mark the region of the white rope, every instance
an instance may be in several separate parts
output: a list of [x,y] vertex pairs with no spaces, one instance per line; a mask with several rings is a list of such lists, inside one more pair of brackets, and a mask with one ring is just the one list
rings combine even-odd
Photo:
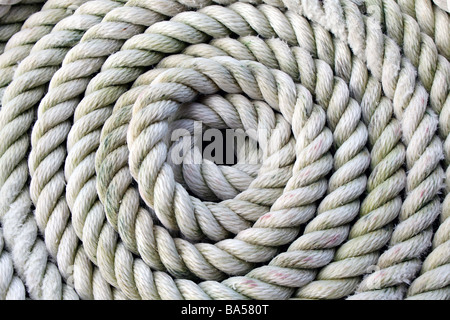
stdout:
[[[72,1],[49,0],[41,7],[27,2],[6,3],[0,28],[8,42],[0,59],[0,82],[3,96],[0,118],[0,198],[0,220],[4,242],[0,242],[0,298],[24,299],[25,291],[34,299],[248,299],[339,299],[450,299],[450,268],[448,195],[450,51],[449,14],[429,0],[387,0],[357,2],[347,0],[257,1],[176,1],[172,0]],[[172,133],[183,130],[184,138],[192,136],[199,121],[201,131],[234,129],[254,132],[245,147],[257,142],[262,153],[252,152],[250,164],[221,165],[207,159],[191,163],[203,151],[190,142],[180,164],[169,156],[183,149],[183,137],[170,141]]]

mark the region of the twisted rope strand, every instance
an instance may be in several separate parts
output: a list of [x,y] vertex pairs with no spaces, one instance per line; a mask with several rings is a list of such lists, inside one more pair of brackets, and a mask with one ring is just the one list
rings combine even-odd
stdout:
[[31,50],[35,43],[45,35],[50,33],[55,24],[64,18],[72,14],[85,0],[61,1],[63,0],[52,0],[45,3],[41,10],[30,16],[24,23],[21,31],[14,34],[9,40],[5,47],[5,51],[0,57],[0,73],[1,77],[0,88],[0,101],[6,88],[12,80],[15,71],[19,62],[29,55]]
[[[432,110],[426,107],[427,103],[427,95],[425,89],[415,86],[416,92],[405,100],[407,108],[395,105],[398,101],[394,99],[394,110],[402,125],[403,133],[403,140],[406,146],[406,160],[408,172],[406,189],[407,195],[403,203],[400,215],[400,224],[395,228],[390,243],[391,247],[381,255],[378,264],[382,269],[365,278],[359,287],[359,291],[365,291],[352,298],[400,298],[404,295],[403,288],[404,284],[412,280],[421,264],[420,258],[426,251],[431,243],[432,232],[430,227],[439,213],[440,209],[439,200],[437,196],[443,181],[443,171],[439,163],[442,156],[442,144],[438,137],[433,135],[437,128],[437,118]],[[399,82],[403,83],[408,74],[404,72],[399,74]],[[403,65],[408,66],[408,62],[403,60]],[[411,90],[414,84],[410,84]]]
[[[357,32],[341,16],[342,26],[347,26],[346,30],[335,30],[344,38],[348,38],[353,49],[363,53],[363,48],[368,48],[366,60],[369,68],[374,75],[388,74],[386,66],[393,70],[402,70],[397,73],[391,73],[389,77],[382,77],[383,90],[387,96],[393,100],[395,114],[402,124],[404,142],[407,148],[406,152],[407,168],[411,171],[407,178],[407,188],[408,196],[403,204],[400,216],[401,223],[394,231],[391,241],[392,247],[381,255],[378,264],[382,268],[392,267],[374,273],[363,281],[360,287],[361,292],[373,290],[372,293],[362,293],[353,298],[377,298],[384,297],[399,298],[403,297],[402,283],[411,281],[420,267],[420,260],[416,259],[425,253],[430,243],[431,229],[427,229],[433,222],[439,213],[439,203],[437,195],[442,184],[443,173],[438,161],[442,158],[442,143],[434,134],[437,128],[437,120],[432,109],[426,110],[428,96],[425,89],[415,85],[411,80],[415,78],[412,64],[404,58],[401,62],[399,49],[391,39],[382,35],[379,24],[376,19],[361,16],[354,4],[345,2],[345,6],[341,9],[340,4],[333,2],[322,8],[320,4],[314,1],[306,1],[301,3],[307,16],[318,16],[309,9],[315,9],[327,16],[325,12],[345,12],[347,19],[351,18],[365,26],[366,36]],[[441,83],[440,96],[447,97],[449,84],[445,81]],[[435,101],[438,106],[432,108],[439,110],[445,98],[433,100],[433,91],[430,98],[431,106]],[[401,95],[395,93],[398,81],[401,85]],[[331,30],[337,28],[329,22],[325,22]],[[383,59],[374,59],[378,56],[390,57],[382,63]],[[439,60],[448,66],[448,61],[444,58]],[[334,16],[332,23],[340,19]],[[394,271],[403,267],[402,271]],[[401,273],[400,278],[395,275]],[[396,288],[391,291],[390,287]]]
[[32,15],[40,10],[44,1],[42,0],[28,0],[30,1],[23,0],[25,1],[20,1],[10,7],[8,11],[0,18],[0,54],[4,52],[6,44],[10,38],[22,28],[24,21],[28,19]]
[[[430,1],[425,0],[405,1],[398,2],[402,11],[407,13],[417,20],[421,30],[433,38],[439,51],[444,57],[448,59],[450,55],[450,38],[447,36],[450,30],[450,22],[448,14],[436,6],[433,6]],[[449,288],[445,289],[450,280],[450,275],[444,266],[438,270],[444,270],[443,274],[434,269],[448,262],[450,258],[450,252],[445,250],[441,247],[429,255],[425,260],[422,269],[422,273],[426,272],[428,275],[417,278],[409,291],[407,295],[420,292],[429,291],[419,296],[421,299],[425,298],[444,299],[449,297]],[[445,158],[444,167],[447,171],[447,188],[446,192],[448,195],[448,169],[448,162],[449,146],[447,142],[449,130],[449,112],[443,109],[448,109],[448,95],[446,101],[442,110],[434,110],[440,115],[439,120],[440,133],[444,143],[444,150]],[[439,246],[436,243],[442,244],[446,241],[441,239],[448,229],[446,219],[448,215],[449,200],[447,195],[444,200],[442,206],[441,223],[433,241],[433,251]],[[433,290],[425,289],[423,283],[422,279],[427,279],[428,282],[433,283],[439,288],[443,288],[443,290]],[[437,260],[441,261],[438,264]],[[433,272],[427,272],[433,270]]]
[[[439,117],[439,128],[440,134],[444,142],[444,151],[445,159],[444,165],[446,169],[446,180],[445,196],[442,204],[441,223],[435,233],[433,241],[433,250],[424,261],[421,271],[421,275],[415,279],[408,291],[408,295],[407,299],[450,299],[450,251],[449,249],[450,219],[447,218],[450,216],[450,170],[449,166],[450,162],[450,140],[449,136],[450,130],[450,101],[448,95]],[[446,16],[448,21],[448,14]]]
[[[12,250],[12,255],[16,271],[24,280],[31,298],[36,299],[77,299],[78,297],[72,287],[66,285],[62,280],[57,267],[52,263],[47,262],[48,254],[43,241],[38,238],[36,224],[32,217],[28,213],[31,202],[27,193],[23,192],[12,203],[10,209],[6,214],[2,214],[2,223],[4,230],[4,236],[5,242]],[[8,181],[4,186],[9,187],[13,189],[17,187],[14,182]],[[26,167],[26,163],[22,163],[22,170]],[[29,239],[37,239],[30,243]]]
[[[87,31],[79,44],[67,52],[61,69],[56,72],[51,81],[48,92],[39,105],[38,119],[32,133],[32,149],[29,162],[30,170],[32,177],[30,188],[35,205],[37,218],[49,219],[61,211],[70,212],[64,197],[65,185],[64,173],[62,171],[63,162],[66,154],[65,147],[59,145],[64,139],[54,137],[60,135],[67,136],[70,126],[69,121],[77,102],[76,98],[82,91],[89,80],[89,73],[97,72],[103,62],[102,56],[106,56],[118,50],[124,41],[120,38],[126,39],[142,31],[146,23],[152,24],[162,18],[162,15],[139,6],[132,6],[135,1],[129,2],[130,6],[119,7],[106,14],[102,22]],[[84,243],[84,250],[95,263],[95,254],[91,248],[90,243],[85,241],[76,211],[72,211],[72,224],[76,233]],[[56,228],[48,237],[59,239],[60,233]],[[59,203],[59,206],[51,206],[39,205],[43,203]],[[61,81],[61,76],[73,74],[73,76]],[[67,100],[60,96],[63,92],[68,95]],[[61,115],[55,117],[55,113]],[[67,90],[70,85],[71,90]]]
[[3,233],[0,228],[0,300],[24,300],[26,293],[24,285],[20,278],[14,274],[14,269],[12,259],[9,252],[5,250],[4,246]]
[[[398,4],[391,0],[383,0],[376,3],[383,8],[376,9],[375,12],[379,11],[384,13],[384,18],[375,13],[370,16],[375,17],[382,23],[385,22],[386,33],[401,47],[404,54],[413,64],[417,69],[419,78],[429,93],[431,106],[435,112],[439,115],[448,94],[448,90],[443,90],[437,86],[444,85],[444,89],[448,87],[448,80],[450,77],[450,66],[448,62],[450,54],[450,40],[448,36],[450,29],[450,19],[448,15],[434,5],[436,16],[436,37],[431,36],[432,30],[431,24],[433,20],[433,15],[431,6],[428,0],[419,0],[416,4],[420,9],[417,15],[408,15],[404,13],[404,9],[411,14],[411,10],[405,8],[406,3],[402,3]],[[409,1],[409,6],[415,1]],[[417,21],[412,18],[410,17],[416,17]],[[423,32],[419,34],[419,29]],[[370,10],[373,11],[372,5]],[[432,39],[428,38],[430,35]]]
[[408,24],[405,20],[409,20],[408,16],[414,19],[419,27],[421,32],[432,38],[440,54],[448,60],[450,56],[450,41],[448,37],[450,23],[448,14],[437,6],[432,4],[431,0],[407,0],[399,1],[381,0],[379,1],[365,1],[365,10],[371,14],[375,14],[384,27],[387,34],[396,40],[397,44],[403,46],[406,53],[408,47],[411,48],[408,42],[412,40],[408,33]]
[[[324,267],[318,274],[318,280],[302,288],[296,296],[312,299],[335,299],[344,297],[352,293],[360,280],[358,276],[369,273],[371,268],[377,261],[381,250],[388,242],[392,233],[392,223],[399,214],[402,201],[400,195],[405,185],[406,179],[405,171],[401,168],[405,158],[405,149],[401,141],[401,132],[399,122],[392,118],[393,114],[392,102],[384,98],[375,105],[366,105],[362,107],[363,117],[368,123],[370,143],[373,147],[371,154],[371,171],[367,188],[368,193],[362,204],[359,219],[355,222],[350,231],[350,237],[336,252],[335,261]],[[369,86],[377,96],[380,96],[380,87],[372,81]]]
[[[17,274],[24,280],[32,298],[78,298],[71,284],[82,298],[149,299],[224,299],[288,299],[295,291],[298,298],[340,298],[352,293],[359,284],[355,298],[434,298],[445,299],[449,297],[448,222],[444,198],[440,224],[433,239],[433,251],[421,262],[431,244],[432,224],[442,208],[438,195],[445,175],[438,161],[448,154],[448,96],[450,65],[444,55],[448,44],[434,28],[449,18],[425,0],[396,3],[388,0],[360,6],[350,1],[270,1],[275,6],[227,2],[228,7],[214,6],[208,1],[182,5],[175,2],[158,10],[160,2],[131,0],[124,7],[112,11],[98,24],[105,13],[94,11],[110,1],[87,1],[87,19],[81,29],[68,18],[57,24],[52,33],[38,41],[6,92],[7,110],[0,110],[0,127],[6,139],[0,146],[0,216],[6,244],[12,253],[0,252],[0,262],[6,262],[5,291],[14,284],[11,257]],[[198,152],[192,144],[181,165],[172,163],[166,154],[179,151],[181,140],[168,144],[169,132],[187,128],[191,134],[196,120],[204,121],[204,128],[269,129],[262,157],[254,153],[255,165],[218,166],[207,160],[192,165],[188,163]],[[34,121],[34,105],[41,99],[51,78],[50,91],[41,102],[32,135],[32,148],[27,169],[25,157],[29,148],[28,131]],[[434,14],[434,20],[412,11],[412,4]],[[333,168],[330,146],[335,143],[334,169],[327,187],[327,177]],[[402,205],[398,196],[406,182],[407,195]],[[380,270],[361,280],[375,262]],[[124,40],[111,35],[114,22],[124,26],[115,28]],[[399,213],[400,224],[392,231],[391,223]],[[150,14],[162,21],[173,15],[172,21],[153,23]],[[360,209],[359,200],[367,185],[368,193]],[[304,224],[312,218],[301,237],[295,240]],[[59,270],[48,259],[47,249],[57,262]],[[46,247],[37,235],[38,229],[45,234]],[[278,246],[291,244],[286,252],[278,252]],[[370,162],[372,166],[369,180],[364,176]],[[407,179],[400,166],[406,159]],[[37,220],[30,214],[33,199]],[[421,267],[422,273],[405,292]],[[380,251],[390,240],[390,247],[380,256]],[[28,192],[28,169],[33,176]],[[207,96],[193,103],[199,92]],[[231,92],[222,98],[217,91]],[[159,61],[156,69],[143,73]],[[361,208],[361,217],[351,226]],[[367,136],[372,153],[366,150]],[[200,10],[176,14],[191,8]],[[319,198],[318,216],[314,216]],[[254,270],[255,263],[265,263]]]
[[[37,236],[35,223],[44,234],[47,226],[60,232],[60,241],[49,237],[45,238],[49,252],[55,259],[64,278],[74,282],[76,288],[83,298],[91,298],[94,292],[98,292],[100,297],[112,297],[111,289],[100,281],[101,277],[95,276],[88,272],[91,268],[83,250],[76,251],[77,238],[71,227],[61,228],[69,218],[70,213],[66,210],[61,210],[59,215],[52,219],[31,219],[29,210],[31,205],[27,183],[28,169],[24,159],[29,145],[27,132],[31,125],[34,117],[33,107],[44,94],[45,90],[44,84],[49,80],[69,48],[80,39],[84,31],[101,21],[101,17],[118,5],[114,2],[106,1],[93,1],[83,5],[76,11],[74,15],[64,19],[56,25],[53,32],[39,40],[29,56],[20,64],[16,73],[16,79],[6,88],[3,100],[3,107],[0,114],[2,132],[8,132],[9,128],[13,127],[17,129],[14,135],[3,134],[1,163],[2,172],[1,180],[2,189],[1,206],[2,220],[4,215],[10,217],[9,221],[13,230],[21,230],[21,223],[26,220],[28,224],[25,235],[18,233],[10,233],[12,237],[29,235],[27,243],[35,243],[40,249],[43,245]],[[47,250],[34,250],[20,256],[13,256],[16,267],[20,269],[28,268],[27,258],[31,261],[47,261]],[[29,272],[30,279],[26,279],[26,285],[30,287],[29,281],[37,282],[33,277],[43,276],[42,272]],[[37,297],[43,296],[39,288],[31,288],[31,293]],[[11,238],[11,242],[20,250],[27,249],[18,247],[20,242]],[[66,250],[58,250],[58,246],[66,244]],[[53,294],[58,298],[58,291],[53,290]],[[23,90],[23,84],[31,85]],[[55,206],[57,203],[43,204]],[[77,263],[83,267],[73,267]],[[91,279],[100,279],[91,283]],[[92,289],[92,285],[100,287]],[[15,250],[13,245],[13,254]]]
[[[355,55],[367,63],[369,69],[375,77],[383,81],[383,90],[390,90],[385,93],[390,95],[393,93],[392,78],[395,74],[394,69],[389,72],[384,71],[382,62],[385,56],[395,61],[397,56],[401,56],[400,52],[394,52],[392,56],[386,55],[383,43],[383,37],[385,37],[401,46],[404,54],[416,68],[422,84],[429,93],[430,106],[438,115],[448,95],[448,80],[450,76],[450,64],[446,58],[438,54],[437,46],[427,34],[421,33],[419,24],[410,15],[402,14],[396,3],[391,0],[386,0],[390,10],[402,15],[403,19],[396,16],[388,21],[397,21],[390,35],[382,36],[380,22],[384,20],[377,13],[382,12],[381,1],[376,2],[379,8],[370,16],[364,16],[356,4],[349,0],[327,1],[325,7],[318,0],[302,0],[301,3],[297,1],[290,2],[288,7],[303,14],[310,19],[319,23],[325,27],[351,47]],[[404,29],[400,28],[397,24],[405,24]],[[401,30],[405,31],[404,36]],[[386,77],[389,73],[390,77]]]
[[433,249],[426,258],[423,263],[420,276],[414,280],[409,289],[407,299],[441,299],[449,300],[450,298],[450,211],[450,134],[450,123],[449,119],[450,111],[450,99],[448,98],[442,110],[440,120],[443,125],[440,127],[441,135],[445,140],[444,145],[445,163],[447,168],[446,175],[445,197],[442,204],[441,222],[434,235],[433,242]]
[[0,18],[7,14],[9,10],[10,10],[12,6],[21,2],[21,0],[10,0],[6,1],[3,1],[0,5]]

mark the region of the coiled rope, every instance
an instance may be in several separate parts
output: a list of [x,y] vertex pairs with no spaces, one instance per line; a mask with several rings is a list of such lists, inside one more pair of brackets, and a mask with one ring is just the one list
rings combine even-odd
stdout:
[[[22,29],[27,29],[28,27],[27,23],[24,23],[31,15],[41,10],[44,0],[11,0],[4,3],[0,3],[0,52],[2,53],[5,51],[7,43],[11,37]],[[30,27],[34,26],[31,18],[31,23]]]
[[[33,299],[243,299],[450,299],[449,138],[450,36],[449,14],[429,0],[380,0],[361,2],[328,0],[206,1],[138,0],[48,1],[41,8],[8,18],[16,7],[31,6],[25,1],[14,3],[0,20],[3,27],[26,19],[21,30],[12,31],[0,60],[2,96],[0,116],[0,219],[3,232],[0,248],[0,298],[22,299],[28,294]],[[250,137],[258,142],[262,152],[252,164],[219,165],[207,159],[191,164],[198,151],[192,144],[181,165],[171,162],[170,155],[180,150],[182,140],[170,141],[171,133],[181,128],[192,134],[197,120],[207,128],[243,130],[264,133]]]

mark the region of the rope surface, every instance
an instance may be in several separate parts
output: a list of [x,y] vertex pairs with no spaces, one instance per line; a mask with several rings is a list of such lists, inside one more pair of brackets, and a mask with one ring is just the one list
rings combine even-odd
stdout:
[[[450,299],[450,62],[450,16],[444,7],[430,0],[325,0],[128,0],[22,1],[0,2],[0,42],[4,43],[0,60],[0,299],[261,299]],[[247,133],[240,146],[249,152],[244,161],[218,162],[218,149],[211,158],[203,156],[218,140],[200,148],[192,137],[230,131]]]

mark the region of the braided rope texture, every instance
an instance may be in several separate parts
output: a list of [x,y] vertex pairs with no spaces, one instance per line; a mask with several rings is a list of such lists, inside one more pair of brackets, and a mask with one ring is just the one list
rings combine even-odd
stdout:
[[[323,299],[376,300],[431,299],[450,300],[450,16],[444,1],[423,0],[0,0],[0,299]],[[217,156],[225,143],[211,134],[246,132],[241,144],[237,135],[231,146],[238,146],[234,161],[224,163]],[[204,156],[217,144],[213,157]],[[240,150],[248,151],[242,161]]]

